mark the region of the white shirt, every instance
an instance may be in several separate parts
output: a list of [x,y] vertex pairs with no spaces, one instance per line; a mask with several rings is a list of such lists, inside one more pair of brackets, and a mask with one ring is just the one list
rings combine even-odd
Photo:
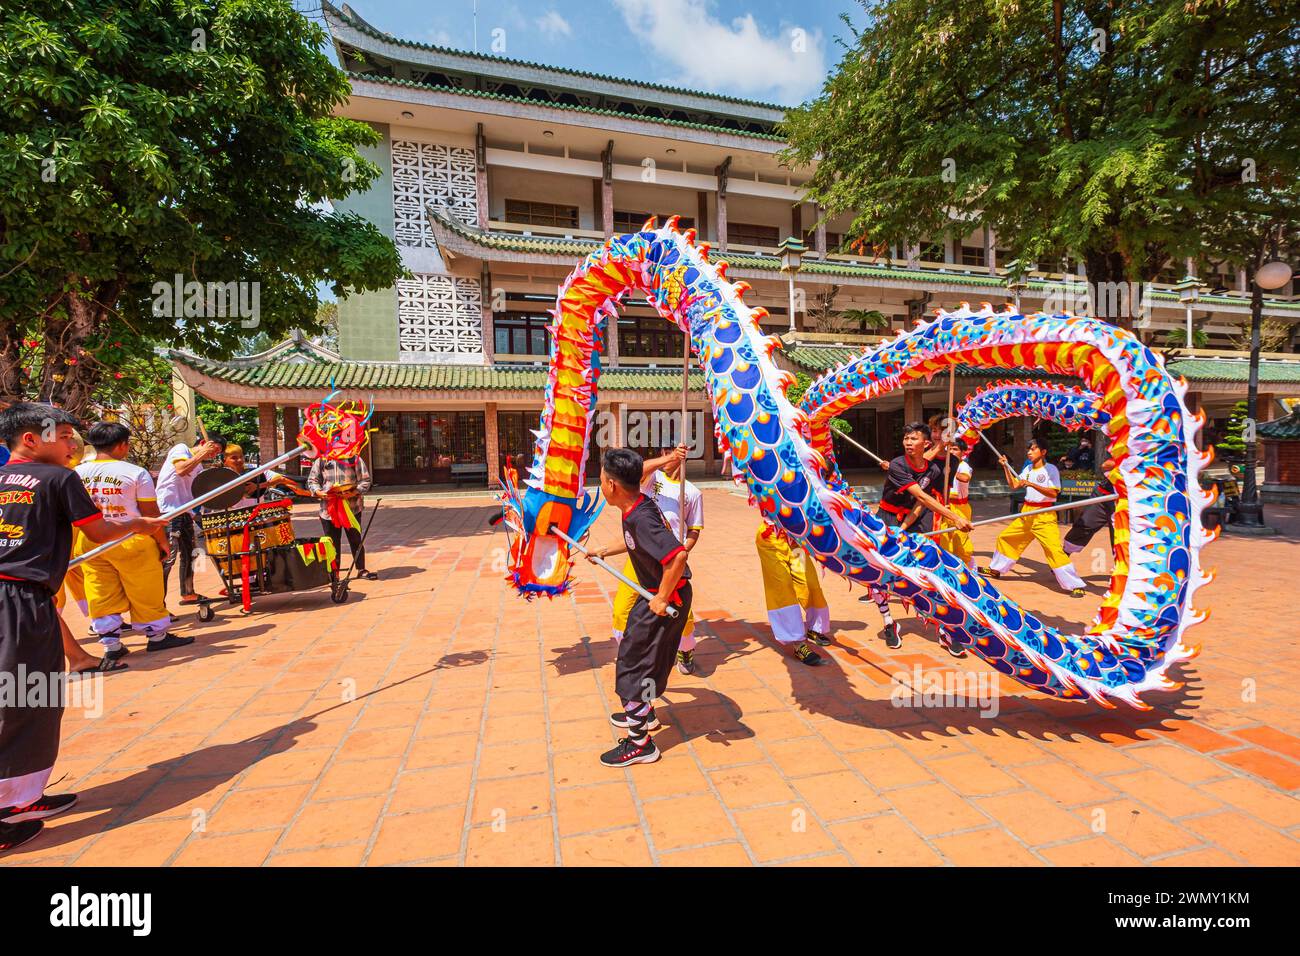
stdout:
[[[246,497],[242,498],[230,508],[236,510],[253,507],[261,502],[263,498]],[[272,470],[261,473],[259,476],[249,479],[263,482],[268,481],[273,478],[278,478],[282,476],[278,473]]]
[[143,501],[154,502],[157,496],[153,479],[144,468],[126,461],[106,459],[88,462],[77,466],[75,470],[85,486],[88,493],[105,517],[115,519],[141,517],[139,503]]
[[968,491],[968,485],[973,475],[973,471],[969,463],[963,459],[958,465],[954,474],[950,490],[950,496],[957,498],[967,497]]
[[[654,500],[664,515],[675,537],[681,540],[680,499],[680,484],[665,475],[657,469],[641,486],[642,493]],[[686,500],[687,530],[703,530],[703,505],[702,492],[688,480],[685,484],[686,492]]]
[[[1058,468],[1054,465],[1046,463],[1036,468],[1030,463],[1025,466],[1019,474],[1020,479],[1030,481],[1036,484],[1060,489],[1061,483]],[[1029,504],[1050,504],[1055,502],[1055,496],[1048,496],[1034,488],[1027,486],[1026,491],[1025,502]]]
[[184,477],[176,472],[176,465],[180,462],[194,457],[195,453],[185,443],[180,443],[170,449],[160,470],[157,483],[157,493],[160,510],[164,513],[192,500],[192,483],[198,472],[197,468]]

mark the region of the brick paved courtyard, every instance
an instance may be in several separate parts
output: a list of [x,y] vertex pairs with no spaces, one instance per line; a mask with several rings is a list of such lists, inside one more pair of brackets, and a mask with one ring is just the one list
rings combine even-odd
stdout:
[[[905,618],[901,650],[884,649],[875,610],[835,578],[824,579],[836,633],[831,666],[808,669],[779,654],[770,640],[752,541],[757,519],[740,496],[707,489],[707,529],[692,562],[701,638],[695,677],[673,677],[656,740],[666,753],[659,763],[615,772],[595,760],[618,736],[605,719],[612,705],[611,579],[585,566],[573,597],[525,604],[502,582],[504,534],[489,530],[490,498],[385,502],[370,539],[381,581],[359,582],[341,607],[321,591],[263,599],[248,618],[223,605],[211,625],[184,618],[195,645],[160,655],[131,654],[131,670],[105,679],[102,715],[68,712],[54,790],[77,790],[82,803],[2,865],[762,864],[1293,865],[1300,863],[1300,628],[1293,605],[1300,510],[1275,508],[1268,513],[1288,536],[1269,540],[1224,537],[1202,555],[1219,579],[1201,594],[1214,613],[1191,637],[1204,652],[1175,673],[1184,690],[1149,696],[1150,714],[1056,703],[1004,681],[996,698],[959,707],[925,699],[924,687],[986,687],[994,672],[978,662],[951,660],[914,618]],[[1097,604],[1060,595],[1033,550],[1005,590],[1052,623],[1084,622]],[[1106,582],[1106,554],[1082,554],[1075,565],[1099,589]],[[919,687],[922,706],[898,707],[896,674]],[[617,517],[606,512],[593,535],[598,544],[616,540]],[[987,556],[997,529],[977,529],[976,551]],[[299,508],[300,534],[315,525],[312,509]],[[87,626],[74,607],[68,620],[79,636]],[[975,517],[1002,511],[1002,502],[984,502]],[[219,587],[210,571],[199,578],[207,594]]]

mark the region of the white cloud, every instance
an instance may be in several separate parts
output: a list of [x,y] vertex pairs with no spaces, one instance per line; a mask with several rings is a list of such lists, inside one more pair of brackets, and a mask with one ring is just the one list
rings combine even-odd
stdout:
[[571,36],[572,32],[570,25],[560,13],[553,9],[535,21],[539,31],[545,36],[552,39]]
[[632,33],[653,52],[659,62],[650,67],[667,65],[679,71],[666,82],[736,95],[772,97],[789,104],[802,101],[819,90],[827,73],[821,31],[799,31],[798,24],[786,25],[778,32],[763,33],[751,13],[725,23],[711,14],[707,0],[614,0]]
[[436,46],[443,47],[455,47],[456,45],[450,32],[442,28],[432,27],[425,31],[423,42]]

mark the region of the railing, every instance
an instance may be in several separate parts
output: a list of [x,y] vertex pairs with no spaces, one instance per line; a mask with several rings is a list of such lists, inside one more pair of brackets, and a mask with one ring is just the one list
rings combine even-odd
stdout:
[[602,240],[606,237],[604,231],[564,227],[554,227],[517,223],[495,220],[490,220],[488,226],[491,231],[498,232],[505,232],[527,236],[539,236],[570,239],[584,238],[589,239]]

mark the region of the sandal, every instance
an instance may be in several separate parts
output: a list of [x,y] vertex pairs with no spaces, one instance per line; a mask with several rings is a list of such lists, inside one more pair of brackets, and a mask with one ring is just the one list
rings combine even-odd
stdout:
[[202,595],[197,595],[193,600],[182,598],[179,602],[180,606],[193,606],[208,602],[212,600]]
[[358,578],[371,581],[377,580],[379,576],[376,572],[363,570],[361,570],[356,573]]
[[83,670],[71,671],[70,676],[76,677],[99,674],[109,674],[130,668],[124,660],[103,657],[98,660],[96,666]]

